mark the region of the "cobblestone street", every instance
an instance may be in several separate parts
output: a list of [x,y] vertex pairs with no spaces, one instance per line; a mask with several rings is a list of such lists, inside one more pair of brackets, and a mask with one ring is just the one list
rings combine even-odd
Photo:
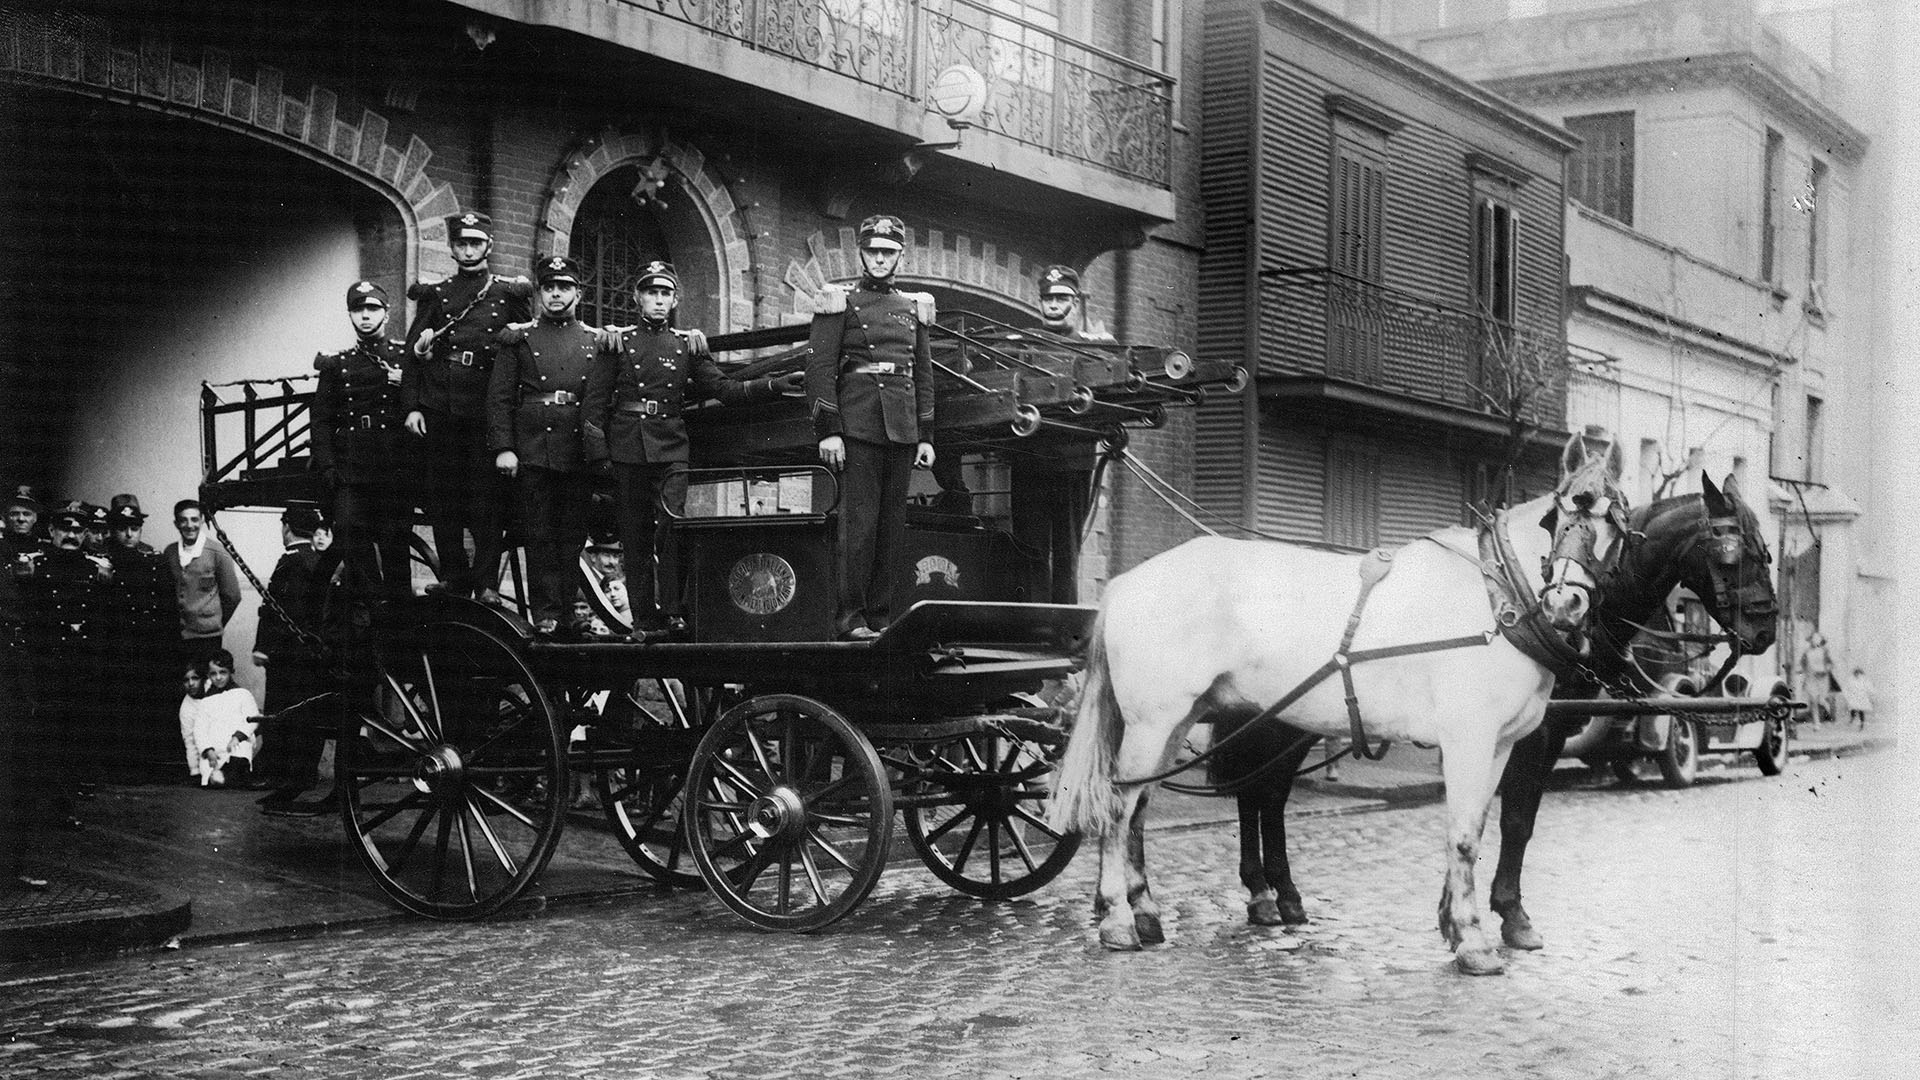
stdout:
[[1902,785],[1898,752],[1801,763],[1774,781],[1743,765],[1708,774],[1692,791],[1598,786],[1549,795],[1529,867],[1527,898],[1548,949],[1515,956],[1507,976],[1477,980],[1455,975],[1432,923],[1441,870],[1438,807],[1302,820],[1293,825],[1296,873],[1315,923],[1295,935],[1246,927],[1228,827],[1151,833],[1148,862],[1168,917],[1169,943],[1139,955],[1103,953],[1086,920],[1094,859],[1086,849],[1064,877],[1029,902],[986,905],[950,893],[917,868],[889,873],[871,901],[834,931],[810,938],[754,931],[696,892],[483,925],[399,924],[303,941],[243,944],[11,970],[0,983],[0,1073],[10,1077],[239,1076],[272,1071],[287,1077],[976,1077],[1193,1076],[1834,1077],[1915,1075],[1916,1064],[1882,1048],[1911,1024],[1910,973],[1889,952],[1906,934],[1888,900],[1898,882],[1876,822]]

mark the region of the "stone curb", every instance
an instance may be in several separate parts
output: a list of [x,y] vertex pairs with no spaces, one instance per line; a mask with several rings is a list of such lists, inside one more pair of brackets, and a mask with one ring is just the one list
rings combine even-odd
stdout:
[[[186,931],[192,921],[190,896],[92,871],[82,872],[63,870],[50,875],[56,886],[39,914],[30,906],[0,920],[0,961],[10,962],[108,953],[159,945]],[[61,889],[79,886],[106,894],[114,900],[76,913],[64,912],[57,898]]]

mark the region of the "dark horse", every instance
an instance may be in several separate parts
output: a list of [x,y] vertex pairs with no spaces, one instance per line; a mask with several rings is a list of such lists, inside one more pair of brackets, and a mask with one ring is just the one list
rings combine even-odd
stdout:
[[[1776,612],[1768,552],[1759,523],[1730,476],[1722,488],[1703,478],[1703,493],[1659,500],[1628,515],[1632,538],[1611,573],[1604,575],[1588,630],[1592,646],[1588,665],[1595,675],[1610,681],[1626,676],[1631,665],[1627,649],[1638,628],[1658,616],[1675,585],[1684,584],[1703,600],[1716,622],[1737,638],[1744,653],[1762,652],[1773,643]],[[1241,880],[1249,891],[1248,921],[1260,925],[1299,925],[1308,921],[1286,856],[1284,811],[1295,777],[1318,736],[1276,722],[1236,734],[1250,714],[1218,718],[1213,741],[1224,748],[1210,763],[1213,781],[1235,792],[1240,822]],[[1511,948],[1538,949],[1542,944],[1521,903],[1519,876],[1546,783],[1569,732],[1550,719],[1515,744],[1501,779],[1501,854],[1488,905],[1503,917],[1502,938]],[[1558,686],[1555,698],[1594,696],[1594,684]]]

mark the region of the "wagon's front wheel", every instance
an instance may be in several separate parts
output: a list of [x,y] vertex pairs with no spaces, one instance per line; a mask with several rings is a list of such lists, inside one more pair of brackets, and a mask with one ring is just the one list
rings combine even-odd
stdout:
[[1080,834],[1055,832],[1047,823],[1048,775],[1053,769],[1048,743],[989,730],[932,748],[907,792],[904,819],[908,838],[934,875],[965,894],[987,899],[1009,899],[1030,893],[1057,877],[1078,850]]
[[562,829],[567,793],[565,735],[550,704],[519,654],[493,633],[475,625],[449,621],[410,625],[384,632],[375,648],[375,683],[339,748],[338,780],[344,796],[343,814],[357,853],[381,889],[402,908],[429,917],[453,920],[481,918],[502,909],[533,883],[552,855]]
[[689,850],[708,885],[732,911],[768,930],[811,931],[826,927],[852,911],[870,893],[883,869],[893,828],[893,799],[879,758],[868,739],[840,715],[817,701],[794,695],[769,695],[750,699],[727,711],[707,732],[696,751],[685,789],[685,825]]

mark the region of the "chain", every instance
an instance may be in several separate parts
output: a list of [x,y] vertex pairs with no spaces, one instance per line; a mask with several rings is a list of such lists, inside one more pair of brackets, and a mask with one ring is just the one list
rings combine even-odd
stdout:
[[263,602],[310,652],[315,659],[324,662],[329,659],[329,651],[323,638],[297,623],[246,562],[217,521],[213,512],[205,514],[206,524],[212,529],[220,543],[261,597]]

